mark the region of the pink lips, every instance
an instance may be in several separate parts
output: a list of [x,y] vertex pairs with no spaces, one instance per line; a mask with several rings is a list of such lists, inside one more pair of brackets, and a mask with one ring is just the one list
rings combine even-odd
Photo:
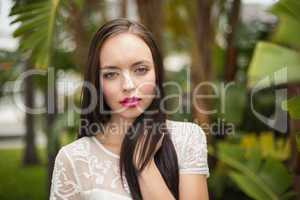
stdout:
[[127,97],[125,98],[121,101],[120,102],[123,106],[128,107],[134,107],[134,106],[138,105],[138,104],[141,99],[142,98],[135,97],[131,97],[129,98]]

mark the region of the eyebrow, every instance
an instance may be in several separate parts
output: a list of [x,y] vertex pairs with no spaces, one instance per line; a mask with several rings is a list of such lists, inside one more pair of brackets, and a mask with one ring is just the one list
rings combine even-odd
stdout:
[[[150,64],[150,62],[146,60],[140,60],[142,61],[138,61],[132,64],[131,67],[132,67],[142,64],[146,63]],[[102,69],[121,69],[119,67],[115,66],[111,66],[107,65],[107,66],[102,67]]]

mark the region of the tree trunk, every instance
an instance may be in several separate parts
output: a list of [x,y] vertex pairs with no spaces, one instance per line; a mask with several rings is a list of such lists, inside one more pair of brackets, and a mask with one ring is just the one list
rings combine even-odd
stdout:
[[[211,61],[212,57],[212,48],[214,37],[214,33],[212,21],[212,10],[213,2],[209,0],[197,0],[197,13],[195,23],[196,28],[195,33],[196,44],[194,44],[193,52],[192,57],[192,90],[193,94],[192,98],[195,98],[195,95],[208,95],[212,94],[212,88],[208,85],[208,87],[202,86],[197,90],[194,90],[201,84],[207,83],[212,83],[213,74]],[[210,121],[211,115],[206,112],[211,110],[211,103],[212,99],[200,97],[193,101],[193,119],[202,127],[204,131],[207,135],[207,142],[215,146],[212,136],[210,132]],[[216,164],[216,160],[214,157],[208,156],[208,162],[213,169]],[[210,192],[210,197],[212,194]]]
[[47,107],[46,126],[47,140],[47,149],[48,167],[47,192],[49,197],[50,192],[52,176],[55,162],[55,159],[60,147],[59,141],[57,135],[59,134],[53,132],[53,128],[57,113],[57,98],[56,77],[56,72],[50,72],[50,74],[48,70],[48,84],[47,91],[45,94],[46,103]]
[[[33,81],[32,76],[28,76],[24,81],[25,81],[25,93],[24,91],[25,101],[26,110],[25,117],[26,124],[25,141],[25,146],[23,158],[23,165],[33,165],[41,163],[38,157],[37,150],[35,142],[35,134],[34,123],[34,119],[33,114],[27,109],[32,109],[34,106],[34,85]],[[32,67],[32,63],[30,62],[30,58],[26,61],[25,66],[25,71],[30,70]]]
[[225,70],[225,81],[229,82],[234,80],[236,74],[237,68],[237,49],[235,45],[236,30],[237,30],[239,19],[240,12],[241,0],[234,0],[231,6],[231,8],[228,15],[229,21],[229,31],[226,36],[227,44],[227,48],[226,53],[227,53],[226,57]]
[[[196,29],[196,43],[197,43],[195,47],[198,51],[198,55],[193,55],[192,79],[193,87],[192,85],[193,91],[194,96],[200,93],[195,94],[195,88],[206,81],[209,82],[212,80],[212,66],[211,62],[212,54],[213,34],[213,30],[211,18],[212,18],[212,8],[213,2],[208,0],[197,0],[197,8]],[[193,118],[197,120],[201,124],[209,124],[210,120],[208,114],[204,112],[210,110],[210,99],[201,98],[197,98],[196,105],[193,105]],[[208,85],[208,87],[201,87],[201,95],[207,95],[211,94],[211,89]],[[201,110],[194,108],[197,106],[202,109]]]
[[[191,92],[192,92],[191,98],[192,98],[192,110],[193,120],[199,124],[200,125],[209,124],[210,120],[209,121],[209,116],[202,111],[208,111],[209,107],[208,106],[208,101],[203,98],[196,98],[196,95],[204,95],[208,93],[204,89],[204,87],[200,87],[197,91],[199,91],[196,93],[197,86],[202,83],[203,77],[202,75],[206,72],[205,71],[202,66],[200,60],[200,53],[198,49],[194,47],[192,51],[192,66],[191,70],[192,88]],[[193,101],[194,97],[196,101]]]
[[164,28],[164,14],[162,8],[163,4],[163,0],[136,0],[138,9],[138,11],[141,23],[145,25],[153,34],[156,41],[163,55],[164,50],[162,37],[162,33]]
[[91,32],[89,32],[88,28],[85,23],[91,15],[91,13],[100,13],[102,20],[98,22],[100,27],[102,23],[107,21],[107,14],[106,1],[102,0],[86,0],[80,9],[77,4],[73,1],[69,2],[70,15],[66,23],[68,26],[72,35],[74,41],[76,45],[75,54],[74,52],[73,57],[81,72],[84,72],[85,65],[87,60],[81,58],[86,58],[88,54],[89,44],[91,36]]
[[84,9],[80,10],[77,6],[75,2],[71,1],[70,2],[70,16],[68,19],[67,23],[70,28],[70,32],[72,33],[73,39],[75,43],[77,48],[76,48],[74,53],[74,57],[73,57],[76,63],[79,67],[81,72],[85,71],[84,70],[86,60],[81,58],[86,58],[87,56],[89,45],[89,35],[84,24],[85,17],[84,13]]

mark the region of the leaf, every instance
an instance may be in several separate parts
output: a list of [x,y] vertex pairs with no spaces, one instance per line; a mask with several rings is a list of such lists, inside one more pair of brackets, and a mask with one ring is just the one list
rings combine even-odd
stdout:
[[[28,35],[27,37],[26,35],[26,40],[22,40],[24,41],[20,43],[20,50],[24,51],[28,51],[28,50],[32,49],[33,46],[41,46],[42,44],[46,39],[46,35],[41,36],[40,33],[41,32],[33,32],[33,33]],[[42,28],[41,31],[45,31],[48,29]],[[33,50],[35,50],[34,48]],[[34,55],[36,55],[35,53]]]
[[298,52],[289,49],[278,45],[266,42],[259,42],[255,50],[253,58],[252,58],[248,72],[248,86],[254,88],[263,88],[270,87],[273,85],[279,85],[289,83],[300,82],[300,57]]
[[270,196],[266,195],[266,193],[254,182],[249,178],[246,176],[244,176],[240,173],[234,172],[230,172],[229,175],[230,178],[245,192],[248,196],[253,198],[257,200],[266,200],[271,199]]
[[259,175],[265,184],[269,186],[272,191],[276,191],[277,194],[283,194],[292,184],[292,178],[288,171],[283,164],[274,159],[268,158],[265,162],[261,169],[259,171]]
[[21,14],[14,20],[9,24],[13,24],[19,22],[23,22],[31,20],[33,18],[35,18],[40,15],[45,15],[45,13],[47,13],[49,8],[47,7],[43,7],[37,10],[32,10],[32,11],[27,13]]
[[18,15],[23,13],[27,13],[32,11],[34,10],[38,10],[44,8],[49,4],[48,1],[43,1],[45,2],[40,2],[28,4],[17,7],[13,7],[11,11],[9,16]]
[[22,23],[20,27],[16,28],[18,29],[14,31],[13,35],[14,37],[18,37],[23,35],[29,32],[38,32],[40,36],[42,36],[41,32],[39,30],[35,30],[39,27],[43,28],[42,24],[43,25],[48,23],[48,18],[50,17],[43,15],[32,19],[31,21]]
[[297,97],[293,97],[288,100],[282,102],[282,109],[289,112],[290,116],[294,119],[300,119],[300,96],[295,96]]
[[[272,158],[263,159],[260,153],[259,149],[255,150],[253,149],[251,153],[246,157],[240,155],[247,153],[240,147],[238,147],[238,144],[232,144],[223,142],[218,144],[218,158],[232,169],[229,175],[238,185],[246,194],[253,198],[258,199],[280,199],[280,197],[285,195],[290,190],[288,190],[291,186],[292,182],[292,178],[288,171],[281,162]],[[235,152],[239,150],[239,153]]]
[[47,68],[51,63],[51,59],[53,52],[53,48],[55,40],[57,23],[60,6],[60,0],[53,0],[40,3],[32,3],[18,8],[14,8],[10,15],[18,16],[14,22],[21,22],[21,26],[13,33],[14,37],[21,37],[21,50],[26,51],[30,51],[34,54],[32,56],[34,65],[39,68]]
[[289,191],[291,192],[288,192],[283,195],[282,195],[280,200],[283,200],[296,199],[297,193],[293,191]]
[[276,193],[273,191],[263,182],[262,181],[256,173],[258,173],[250,169],[249,168],[245,163],[245,160],[243,159],[238,159],[230,154],[228,154],[228,151],[224,151],[224,149],[220,148],[219,153],[219,159],[224,162],[235,170],[241,173],[253,182],[257,185],[264,194],[264,196],[267,196],[271,198],[271,199],[276,197]]
[[253,171],[258,171],[260,168],[262,164],[262,156],[259,151],[261,151],[257,148],[254,148],[249,151],[248,151],[246,156],[247,156],[246,160],[247,159],[246,163],[249,169]]
[[300,6],[300,1],[298,0],[281,0],[279,1],[271,7],[270,11],[274,14],[278,16],[282,16],[283,15],[288,16],[292,18],[293,18],[300,23],[300,12],[299,14]]
[[300,39],[299,35],[300,29],[300,23],[293,18],[285,16],[281,16],[279,20],[279,24],[277,27],[275,31],[275,33],[272,37],[272,41],[279,44],[290,47],[291,48],[300,49]]

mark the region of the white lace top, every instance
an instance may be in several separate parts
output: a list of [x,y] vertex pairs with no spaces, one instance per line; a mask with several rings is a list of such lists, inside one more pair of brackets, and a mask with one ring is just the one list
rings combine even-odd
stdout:
[[[130,192],[124,176],[124,187],[122,187],[118,163],[119,156],[104,147],[96,137],[91,137],[83,137],[61,148],[57,155],[54,168],[50,196],[50,200],[98,200],[102,199],[113,200],[132,200]],[[176,150],[179,164],[179,170],[180,174],[203,174],[209,177],[209,170],[207,162],[207,149],[206,136],[200,126],[195,123],[189,122],[183,122],[167,120],[167,125]]]

